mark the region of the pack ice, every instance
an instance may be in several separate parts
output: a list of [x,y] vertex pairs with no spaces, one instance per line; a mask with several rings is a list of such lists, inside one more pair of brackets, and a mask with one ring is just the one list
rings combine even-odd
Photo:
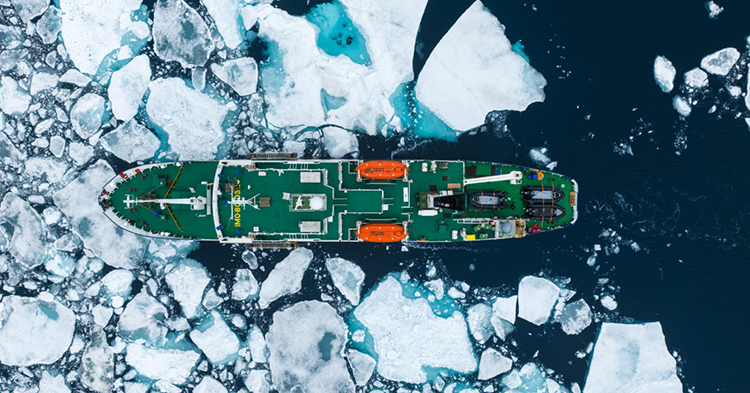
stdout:
[[378,357],[377,372],[385,378],[410,383],[423,383],[427,381],[427,372],[425,368],[442,368],[465,374],[476,372],[477,362],[467,330],[467,324],[462,313],[457,310],[445,319],[434,314],[427,299],[423,297],[411,299],[404,296],[401,283],[394,276],[389,276],[371,291],[354,311],[354,315],[364,326],[372,337],[375,351]]
[[486,115],[493,110],[505,110],[524,111],[531,103],[543,101],[546,81],[522,56],[512,50],[510,42],[504,34],[504,26],[477,0],[463,14],[433,50],[418,78],[415,91],[418,100],[433,112],[452,129],[464,131],[484,124]]
[[4,298],[0,304],[0,362],[6,365],[15,366],[28,366],[42,364],[51,364],[58,360],[70,346],[73,336],[76,318],[73,312],[55,300],[51,294],[46,293],[34,298],[11,295]]
[[667,349],[660,322],[631,324],[603,323],[598,334],[584,387],[584,393],[619,393],[642,392],[679,393],[683,391],[682,384],[676,374],[676,362]]

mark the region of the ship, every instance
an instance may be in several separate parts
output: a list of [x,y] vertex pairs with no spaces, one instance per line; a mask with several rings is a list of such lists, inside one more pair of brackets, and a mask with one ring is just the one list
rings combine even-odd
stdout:
[[292,248],[304,243],[319,242],[363,242],[386,243],[483,241],[522,238],[528,235],[564,228],[576,222],[578,186],[573,179],[553,172],[515,165],[487,162],[452,160],[415,160],[299,159],[292,153],[256,153],[243,159],[154,163],[139,166],[121,172],[105,185],[99,196],[99,202],[106,216],[115,224],[135,234],[168,239],[185,239],[239,244],[267,248]]

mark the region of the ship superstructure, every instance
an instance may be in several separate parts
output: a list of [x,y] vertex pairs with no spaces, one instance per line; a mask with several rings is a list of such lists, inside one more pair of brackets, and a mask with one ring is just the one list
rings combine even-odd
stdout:
[[577,185],[575,181],[559,174],[512,165],[484,162],[437,160],[298,160],[292,155],[257,155],[240,160],[157,163],[140,166],[121,173],[106,185],[99,198],[105,213],[116,224],[135,233],[157,237],[219,241],[223,243],[245,243],[260,247],[287,247],[306,242],[329,241],[411,242],[415,241],[448,242],[520,238],[528,234],[562,228],[577,220]]

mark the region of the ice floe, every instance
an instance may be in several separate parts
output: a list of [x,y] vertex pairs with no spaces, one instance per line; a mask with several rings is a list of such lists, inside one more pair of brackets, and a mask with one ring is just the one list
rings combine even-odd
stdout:
[[231,49],[237,48],[242,41],[240,26],[240,0],[202,0],[202,1],[215,23],[218,31],[227,47]]
[[663,92],[667,93],[671,92],[674,87],[674,79],[676,74],[676,70],[672,62],[663,56],[657,56],[654,63],[653,70],[654,77],[657,84],[662,90]]
[[165,323],[168,313],[166,307],[157,300],[144,292],[140,292],[128,303],[119,318],[118,327],[118,335],[133,341],[138,340],[144,340],[145,342],[158,345],[163,343],[166,337],[167,329]]
[[210,278],[206,269],[203,265],[193,260],[188,259],[184,259],[171,268],[165,276],[165,280],[171,289],[175,299],[178,301],[185,316],[189,319],[196,317],[201,310],[201,304],[206,286],[210,283]]
[[39,393],[70,393],[71,391],[69,387],[66,382],[65,378],[61,375],[53,371],[52,373],[46,370],[42,372],[42,376],[39,382]]
[[234,282],[231,293],[232,299],[241,301],[246,300],[252,297],[257,298],[260,287],[251,270],[247,269],[237,269]]
[[180,78],[168,78],[153,80],[149,86],[150,93],[146,107],[150,121],[166,133],[169,145],[174,153],[182,160],[206,160],[215,158],[218,151],[218,146],[224,141],[225,137],[222,124],[230,108],[207,95],[192,89]]
[[36,23],[36,31],[44,44],[51,44],[55,42],[62,27],[62,23],[61,10],[54,5],[51,5]]
[[108,96],[111,102],[111,108],[115,117],[120,120],[129,120],[135,116],[142,101],[143,95],[148,87],[151,76],[151,71],[150,62],[147,55],[141,55],[134,58],[127,64],[117,71],[115,71],[112,75],[108,89]]
[[153,25],[154,49],[157,55],[165,61],[178,61],[184,68],[201,67],[205,64],[214,48],[214,44],[207,25],[198,13],[183,0],[158,0],[154,6],[154,21]]
[[347,352],[347,360],[349,364],[357,386],[365,386],[371,378],[377,361],[369,355],[353,349],[349,349]]
[[49,72],[36,72],[32,77],[30,86],[29,93],[33,96],[45,91],[52,89],[57,86],[59,81],[59,77],[53,73]]
[[681,96],[675,96],[673,99],[673,106],[676,111],[681,115],[685,117],[689,116],[692,110],[690,103],[686,99]]
[[127,345],[125,361],[137,371],[140,375],[153,380],[160,380],[177,385],[181,385],[185,383],[195,367],[200,357],[199,353],[193,350],[168,349],[158,348],[151,348],[137,343]]
[[734,48],[730,47],[718,51],[712,54],[705,56],[701,61],[701,68],[702,68],[709,73],[716,75],[723,76],[727,75],[739,59],[740,55],[739,51]]
[[501,297],[496,298],[492,304],[492,314],[490,318],[490,321],[495,331],[495,334],[501,339],[505,339],[515,328],[513,325],[515,324],[517,303],[518,296],[512,296],[507,298]]
[[103,148],[126,162],[134,162],[153,158],[156,152],[160,147],[160,141],[151,131],[139,123],[134,119],[130,119],[102,137],[100,141]]
[[90,389],[100,393],[107,393],[112,391],[114,378],[114,363],[113,352],[111,348],[108,344],[106,335],[100,327],[93,326],[89,335],[89,342],[82,356],[80,375],[81,382]]
[[0,108],[6,115],[21,115],[25,113],[28,108],[31,101],[31,96],[21,88],[16,80],[8,76],[3,76],[0,80]]
[[656,322],[641,324],[627,324],[605,323],[601,326],[594,348],[583,391],[585,393],[621,393],[639,391],[651,391],[663,393],[683,393],[683,387],[676,373],[676,362],[667,348],[660,323]]
[[347,327],[343,320],[330,305],[317,301],[304,301],[275,313],[267,337],[267,343],[270,353],[269,363],[275,388],[283,393],[301,391],[310,393],[323,392],[354,392],[355,388],[348,371],[346,362],[342,356],[342,350],[347,340]]
[[491,322],[492,313],[492,309],[489,305],[482,303],[469,307],[467,314],[467,322],[471,333],[474,339],[481,344],[485,343],[490,338],[494,332],[494,329]]
[[711,0],[712,1],[707,1],[704,3],[705,7],[709,14],[709,18],[712,19],[717,19],[720,14],[724,11],[724,8],[719,5],[718,4]]
[[260,293],[259,304],[261,308],[267,308],[271,303],[280,298],[287,295],[296,293],[301,289],[303,276],[309,265],[313,257],[313,252],[306,248],[298,248],[293,251],[283,260],[275,266],[261,286]]
[[547,279],[531,276],[526,276],[520,282],[518,292],[518,317],[528,321],[536,325],[541,325],[547,322],[556,303],[557,303],[561,290],[557,285]]
[[256,92],[258,79],[258,69],[256,61],[252,58],[247,57],[225,61],[220,64],[212,64],[211,69],[214,75],[227,84],[236,92],[241,96],[246,96]]
[[27,269],[33,268],[43,263],[46,255],[47,245],[47,238],[42,220],[38,213],[25,201],[16,195],[10,192],[5,195],[0,204],[0,242],[5,236],[4,246],[17,263]]
[[465,374],[474,372],[477,367],[477,361],[468,334],[466,322],[463,315],[459,310],[446,317],[441,317],[434,314],[426,298],[411,299],[404,296],[401,283],[393,276],[389,276],[371,291],[354,311],[354,315],[364,326],[372,337],[375,351],[378,357],[377,371],[383,378],[411,383],[423,383],[427,381],[425,367],[442,368]]
[[479,380],[488,380],[506,372],[510,371],[513,365],[513,361],[509,358],[503,355],[496,350],[488,347],[482,354],[480,358],[478,377]]
[[228,391],[220,382],[209,376],[205,376],[195,387],[192,391],[194,393],[227,393]]
[[684,74],[684,78],[686,85],[694,89],[701,89],[707,87],[709,83],[708,76],[702,69],[698,68],[694,68]]
[[365,274],[357,264],[342,258],[326,258],[326,267],[330,274],[334,284],[336,287],[352,305],[359,305],[361,288],[364,282]]
[[60,0],[59,5],[62,12],[62,27],[61,32],[64,44],[70,58],[78,69],[84,73],[91,75],[95,75],[103,59],[109,54],[120,47],[123,38],[137,22],[133,21],[131,14],[141,8],[141,0],[123,0],[115,2],[111,2],[104,0]]
[[592,315],[590,307],[583,298],[576,301],[565,305],[557,319],[560,323],[563,331],[569,335],[573,335],[578,334],[588,327],[592,321]]
[[41,364],[51,364],[59,359],[71,344],[75,327],[76,316],[71,310],[55,300],[51,294],[45,293],[36,298],[11,295],[3,298],[0,304],[0,362],[6,365],[15,366],[29,366]]
[[235,359],[240,346],[239,340],[234,332],[229,327],[220,313],[216,311],[212,311],[198,326],[190,332],[190,339],[196,344],[212,363],[219,364],[230,362]]
[[343,128],[331,126],[327,126],[322,129],[325,149],[332,158],[340,158],[347,155],[351,155],[356,158],[359,153],[359,145],[357,137],[354,133],[350,132]]
[[114,267],[129,268],[135,267],[143,256],[146,248],[144,239],[117,227],[102,213],[97,198],[103,186],[115,176],[114,172],[105,161],[101,160],[92,165],[61,190],[53,195],[54,202],[69,219],[71,223],[71,229],[83,240],[85,247],[91,250],[106,263]]
[[84,139],[88,138],[95,134],[99,129],[102,123],[102,118],[104,111],[105,99],[98,95],[91,93],[87,93],[76,101],[70,112],[70,117],[73,128],[78,136]]
[[49,2],[45,0],[12,0],[11,2],[18,15],[23,21],[25,23],[29,23],[33,19],[38,16],[42,15],[47,9],[49,5]]
[[477,0],[458,20],[433,50],[418,78],[415,90],[417,99],[454,130],[463,131],[483,125],[488,113],[495,110],[505,110],[524,111],[531,103],[544,101],[545,78],[520,55],[512,50],[511,44],[504,34],[504,26]]

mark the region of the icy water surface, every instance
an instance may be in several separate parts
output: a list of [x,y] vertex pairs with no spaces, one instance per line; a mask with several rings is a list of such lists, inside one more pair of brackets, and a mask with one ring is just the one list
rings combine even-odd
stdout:
[[[744,2],[527,3],[422,0],[252,1],[223,0],[91,1],[0,0],[0,283],[0,392],[124,391],[279,392],[630,392],[642,387],[661,392],[744,391],[748,287],[748,184],[741,169],[750,142],[748,3]],[[243,157],[253,151],[295,151],[311,157],[410,158],[486,160],[552,168],[580,182],[579,223],[563,231],[506,242],[451,245],[328,244],[284,252],[141,238],[112,226],[95,202],[101,186],[119,171],[141,162]]]

